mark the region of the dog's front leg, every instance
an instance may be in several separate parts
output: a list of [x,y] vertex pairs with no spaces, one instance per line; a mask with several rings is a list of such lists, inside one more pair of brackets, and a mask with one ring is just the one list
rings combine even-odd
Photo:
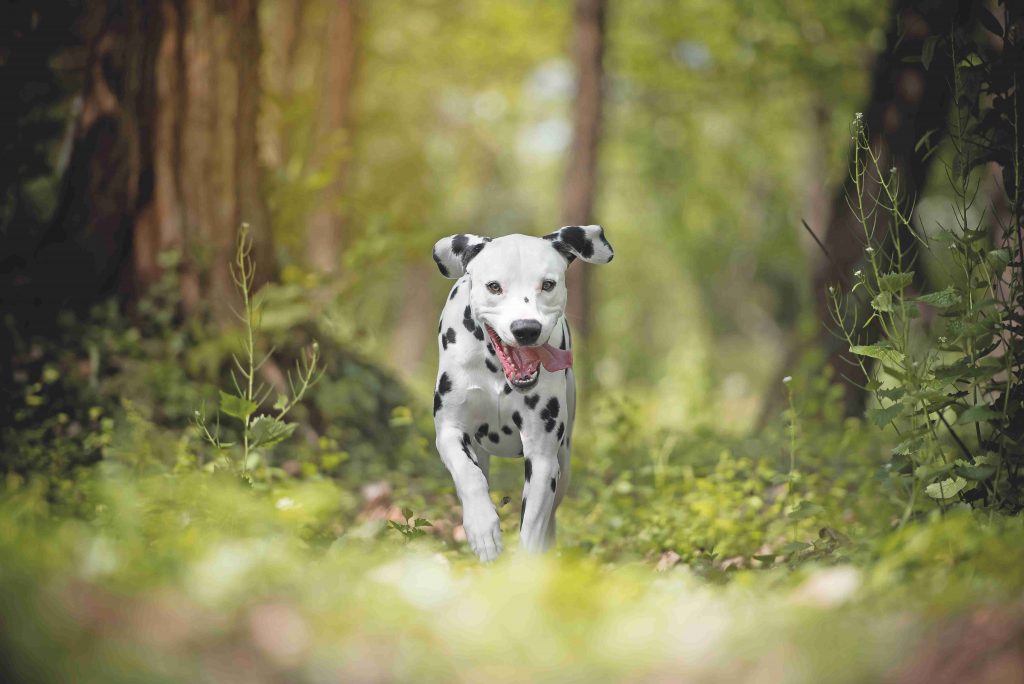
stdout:
[[528,441],[524,444],[525,456],[525,480],[522,505],[520,537],[521,547],[530,553],[539,553],[545,551],[553,540],[553,530],[549,529],[553,523],[553,514],[558,483],[561,474],[557,457],[558,443],[551,440],[549,434],[532,442]]
[[502,550],[502,539],[498,515],[489,495],[487,477],[474,451],[467,434],[454,427],[448,427],[438,430],[436,444],[439,454],[453,478],[456,490],[463,507],[463,524],[470,547],[482,562],[494,561]]

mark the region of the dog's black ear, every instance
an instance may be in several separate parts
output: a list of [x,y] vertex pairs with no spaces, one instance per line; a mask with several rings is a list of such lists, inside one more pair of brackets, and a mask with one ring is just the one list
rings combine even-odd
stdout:
[[436,263],[441,274],[448,278],[457,279],[464,274],[469,263],[485,246],[492,239],[471,234],[457,234],[438,240],[433,247],[433,258]]
[[605,237],[603,229],[600,225],[588,225],[584,226],[567,226],[542,237],[546,240],[551,241],[553,247],[561,253],[571,263],[577,256],[588,263],[603,264],[610,262],[614,257],[614,250]]

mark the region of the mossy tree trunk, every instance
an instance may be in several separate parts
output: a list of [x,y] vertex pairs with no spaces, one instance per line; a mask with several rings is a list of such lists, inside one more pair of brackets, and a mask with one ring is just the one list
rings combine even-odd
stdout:
[[167,0],[149,3],[109,0],[92,6],[85,27],[88,49],[85,85],[80,96],[72,150],[58,211],[31,270],[30,285],[33,292],[45,291],[56,306],[85,306],[103,296],[117,293],[129,303],[161,276],[163,267],[158,257],[165,249],[180,252],[179,271],[182,303],[186,312],[197,312],[205,303],[218,320],[227,320],[234,297],[229,264],[240,223],[252,225],[260,282],[265,282],[275,268],[257,142],[260,93],[260,37],[255,0]]

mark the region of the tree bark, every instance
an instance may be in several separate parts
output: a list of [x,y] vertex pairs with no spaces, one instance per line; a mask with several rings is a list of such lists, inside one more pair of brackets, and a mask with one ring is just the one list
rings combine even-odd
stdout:
[[229,267],[240,223],[252,225],[258,285],[268,280],[275,266],[256,135],[260,93],[259,63],[261,48],[255,0],[166,0],[150,3],[109,0],[96,6],[85,28],[91,45],[85,86],[60,206],[26,287],[49,293],[57,306],[86,306],[100,297],[116,293],[130,302],[163,274],[159,253],[176,249],[181,255],[179,270],[182,301],[185,311],[195,311],[204,301],[218,320],[228,320],[235,295]]
[[313,137],[314,147],[311,151],[311,162],[315,169],[324,164],[331,164],[333,176],[328,186],[321,192],[318,205],[311,215],[307,239],[307,262],[314,269],[324,273],[335,273],[338,269],[344,231],[344,222],[340,202],[344,189],[348,161],[331,155],[325,160],[323,151],[332,152],[339,146],[348,147],[351,139],[351,104],[356,72],[356,20],[353,0],[334,0],[324,42],[324,94],[319,112],[318,134]]
[[[603,57],[605,45],[606,0],[576,0],[574,8],[573,31],[573,59],[577,73],[578,85],[572,113],[573,135],[563,184],[561,217],[562,225],[580,225],[592,223],[597,180],[597,165],[601,128],[603,97]],[[567,318],[580,337],[587,338],[592,328],[589,269],[578,264],[569,268],[566,279],[568,289]]]

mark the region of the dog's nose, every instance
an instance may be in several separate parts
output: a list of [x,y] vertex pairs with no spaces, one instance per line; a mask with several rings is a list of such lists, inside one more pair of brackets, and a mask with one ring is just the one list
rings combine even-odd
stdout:
[[510,329],[517,342],[522,345],[529,345],[534,343],[538,340],[542,327],[540,322],[536,320],[526,319],[521,319],[511,322]]

